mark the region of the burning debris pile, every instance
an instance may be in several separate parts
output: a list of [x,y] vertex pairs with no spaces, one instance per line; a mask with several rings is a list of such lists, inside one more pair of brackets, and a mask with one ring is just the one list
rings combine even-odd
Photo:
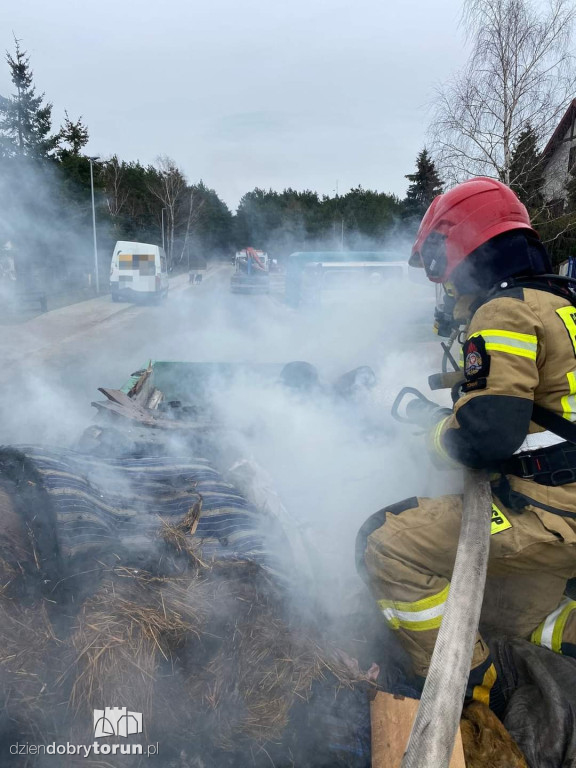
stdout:
[[[2,686],[2,745],[54,742],[90,745],[94,740],[92,710],[123,706],[143,714],[142,743],[159,742],[158,766],[185,766],[308,765],[368,765],[367,733],[359,733],[350,714],[355,708],[365,723],[367,716],[366,686],[371,682],[322,636],[313,609],[295,608],[286,586],[286,576],[268,548],[266,530],[278,541],[282,535],[205,461],[164,458],[102,459],[70,451],[25,447],[0,450],[0,508],[4,532],[0,547],[2,578],[0,640],[0,682]],[[29,757],[21,765],[44,765],[40,758]],[[116,758],[115,764],[132,765],[135,758]]]

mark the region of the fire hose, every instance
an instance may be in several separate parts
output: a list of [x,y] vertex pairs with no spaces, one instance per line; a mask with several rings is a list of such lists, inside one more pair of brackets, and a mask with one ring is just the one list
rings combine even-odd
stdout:
[[[450,762],[459,725],[481,611],[485,584],[490,542],[490,525],[492,506],[491,492],[487,474],[483,471],[465,470],[462,523],[449,593],[425,684],[406,750],[400,768],[447,768]],[[392,408],[392,414],[397,420],[424,425],[437,422],[441,411],[448,411],[428,400],[416,390],[408,387],[400,392]],[[406,404],[404,417],[400,413],[400,405],[407,395],[415,398]]]

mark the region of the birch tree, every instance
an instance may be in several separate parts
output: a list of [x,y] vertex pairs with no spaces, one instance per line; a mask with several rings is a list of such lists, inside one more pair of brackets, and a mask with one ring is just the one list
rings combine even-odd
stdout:
[[431,130],[435,156],[443,174],[453,183],[475,175],[487,175],[514,186],[512,162],[514,147],[518,146],[522,133],[528,124],[539,142],[550,135],[576,92],[574,60],[570,52],[571,32],[575,16],[573,0],[547,0],[537,5],[529,0],[466,0],[463,21],[472,50],[463,73],[455,77],[437,92]]
[[165,155],[159,157],[151,175],[152,180],[148,187],[150,192],[161,202],[166,214],[166,236],[165,240],[167,259],[170,265],[182,262],[186,253],[193,225],[197,222],[203,203],[193,187],[188,186],[185,176],[172,159]]
[[124,183],[125,169],[126,164],[119,161],[117,155],[114,155],[104,163],[100,171],[100,176],[104,187],[106,203],[109,214],[115,224],[121,215],[127,202],[129,196],[129,192],[126,188]]
[[183,207],[184,217],[184,234],[181,243],[180,252],[177,261],[182,262],[185,254],[189,245],[189,240],[192,228],[198,221],[201,210],[204,204],[204,200],[200,199],[197,190],[193,187],[188,187],[186,193],[187,201]]
[[149,190],[161,203],[166,212],[166,236],[165,243],[168,263],[172,265],[174,258],[174,248],[176,229],[176,216],[181,198],[186,188],[186,179],[173,160],[164,154],[163,156],[158,157],[155,169],[157,173],[154,182],[149,185]]

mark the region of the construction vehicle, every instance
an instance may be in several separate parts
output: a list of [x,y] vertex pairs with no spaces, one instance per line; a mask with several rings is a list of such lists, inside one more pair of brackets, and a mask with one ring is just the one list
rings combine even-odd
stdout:
[[254,294],[259,293],[266,294],[270,292],[270,261],[267,253],[263,251],[248,247],[236,253],[234,261],[234,272],[231,278],[230,288],[233,293],[250,293]]

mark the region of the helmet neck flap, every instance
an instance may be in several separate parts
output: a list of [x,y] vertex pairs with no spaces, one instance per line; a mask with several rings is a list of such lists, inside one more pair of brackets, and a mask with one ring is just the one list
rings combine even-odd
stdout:
[[469,294],[484,295],[497,283],[505,278],[521,276],[533,276],[553,272],[550,259],[542,243],[528,231],[511,230],[489,240],[474,251],[455,269],[451,277],[451,281],[459,295]]

